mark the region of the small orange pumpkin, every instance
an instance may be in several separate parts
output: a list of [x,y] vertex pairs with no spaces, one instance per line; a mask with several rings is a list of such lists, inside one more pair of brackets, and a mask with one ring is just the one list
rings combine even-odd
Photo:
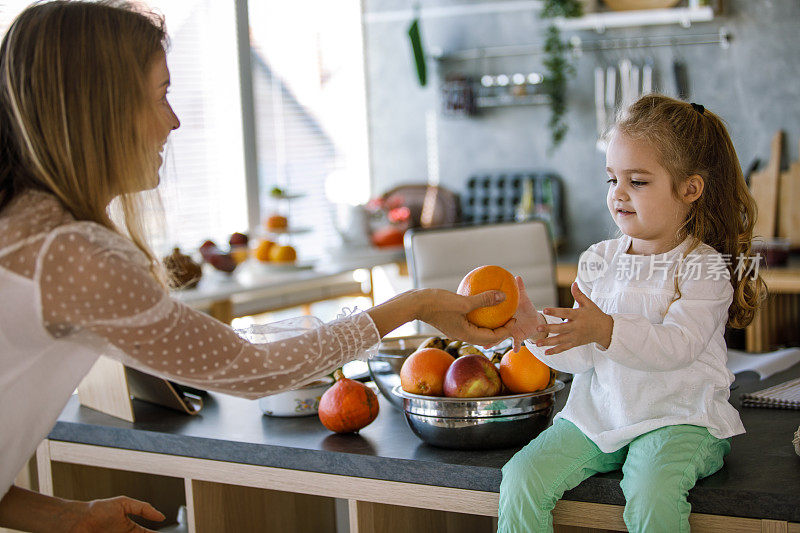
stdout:
[[372,390],[361,382],[345,378],[342,372],[340,368],[333,374],[337,382],[325,392],[321,398],[318,413],[321,422],[327,429],[339,433],[346,433],[355,432],[370,424],[377,417],[379,410],[378,398]]

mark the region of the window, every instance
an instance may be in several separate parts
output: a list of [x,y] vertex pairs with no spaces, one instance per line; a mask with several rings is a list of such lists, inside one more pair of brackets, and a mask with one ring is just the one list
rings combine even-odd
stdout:
[[[253,87],[257,140],[258,176],[262,219],[275,212],[288,216],[290,227],[313,228],[312,232],[291,237],[291,244],[299,246],[301,259],[317,257],[337,241],[333,221],[332,203],[363,203],[368,199],[369,189],[365,86],[364,81],[360,6],[358,0],[308,0],[293,2],[278,0],[260,0],[249,3]],[[269,193],[276,186],[303,197],[288,202],[275,200]]]
[[237,56],[235,11],[234,3],[208,0],[176,1],[169,0],[149,3],[154,10],[165,15],[170,41],[167,59],[171,75],[169,99],[181,123],[181,127],[170,135],[162,176],[161,191],[167,227],[153,233],[154,247],[163,252],[175,243],[192,252],[206,239],[212,239],[221,245],[226,244],[229,233],[247,230],[247,221],[239,75]]
[[19,13],[30,4],[30,0],[0,0],[0,35],[4,37],[10,25]]
[[[207,238],[224,246],[230,233],[248,230],[248,200],[246,196],[245,153],[242,122],[243,110],[255,117],[257,173],[259,211],[255,218],[262,220],[276,211],[289,217],[290,227],[310,229],[305,233],[280,238],[298,248],[301,260],[319,257],[326,247],[336,243],[332,203],[363,203],[369,198],[369,175],[360,1],[356,0],[304,0],[290,3],[282,0],[228,0],[153,0],[145,4],[165,17],[171,45],[166,58],[171,72],[170,101],[182,124],[169,138],[160,189],[164,204],[165,227],[153,227],[151,240],[156,253],[165,254],[175,244],[192,253]],[[251,42],[253,102],[242,102],[236,31],[236,5],[248,6]],[[31,0],[0,0],[0,31],[4,34],[13,19]],[[277,201],[268,193],[276,186],[301,196],[291,201]]]

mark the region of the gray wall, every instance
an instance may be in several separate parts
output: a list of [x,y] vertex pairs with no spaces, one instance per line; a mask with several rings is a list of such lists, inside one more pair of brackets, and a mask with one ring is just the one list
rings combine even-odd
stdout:
[[[614,235],[616,229],[605,207],[604,155],[596,149],[593,68],[626,55],[633,60],[653,56],[659,77],[656,89],[675,96],[671,65],[675,56],[681,57],[688,66],[692,101],[703,104],[726,120],[744,171],[756,156],[767,162],[772,134],[779,129],[786,131],[784,162],[797,159],[800,136],[800,4],[797,0],[728,0],[725,14],[708,23],[694,23],[688,30],[676,25],[608,30],[605,34],[583,31],[577,33],[586,41],[606,38],[714,33],[723,25],[730,30],[733,39],[728,50],[709,44],[607,53],[587,52],[575,62],[577,73],[570,81],[567,118],[570,130],[561,146],[549,154],[548,106],[520,106],[491,110],[475,118],[437,118],[441,185],[459,192],[470,173],[483,170],[546,168],[555,170],[564,178],[569,242],[562,255],[573,258],[590,244]],[[386,15],[410,9],[408,0],[364,0],[367,85],[373,188],[378,193],[398,184],[425,181],[427,176],[425,112],[438,106],[440,75],[454,69],[454,64],[441,65],[430,59],[428,87],[418,87],[406,33],[410,19]],[[422,38],[427,50],[440,49],[445,53],[477,47],[542,43],[544,26],[534,10],[425,18],[425,9],[463,5],[491,6],[493,2],[469,2],[465,0],[425,0],[422,4]],[[464,71],[472,74],[541,71],[541,55],[462,63]]]

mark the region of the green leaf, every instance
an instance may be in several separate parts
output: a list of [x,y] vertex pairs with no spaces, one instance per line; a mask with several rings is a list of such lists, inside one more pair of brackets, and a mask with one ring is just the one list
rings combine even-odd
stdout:
[[582,4],[577,0],[545,0],[544,4],[540,13],[540,18],[570,17],[570,18],[582,16],[583,12]]

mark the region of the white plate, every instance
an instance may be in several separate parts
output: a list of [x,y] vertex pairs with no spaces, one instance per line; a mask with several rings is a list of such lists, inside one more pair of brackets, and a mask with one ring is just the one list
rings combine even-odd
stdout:
[[255,265],[258,270],[270,272],[284,272],[313,269],[314,262],[310,261],[295,261],[293,262],[288,262],[284,263],[278,262],[257,262]]
[[265,233],[273,235],[292,235],[308,233],[314,230],[310,227],[301,227],[289,226],[291,227],[272,229],[265,227]]

